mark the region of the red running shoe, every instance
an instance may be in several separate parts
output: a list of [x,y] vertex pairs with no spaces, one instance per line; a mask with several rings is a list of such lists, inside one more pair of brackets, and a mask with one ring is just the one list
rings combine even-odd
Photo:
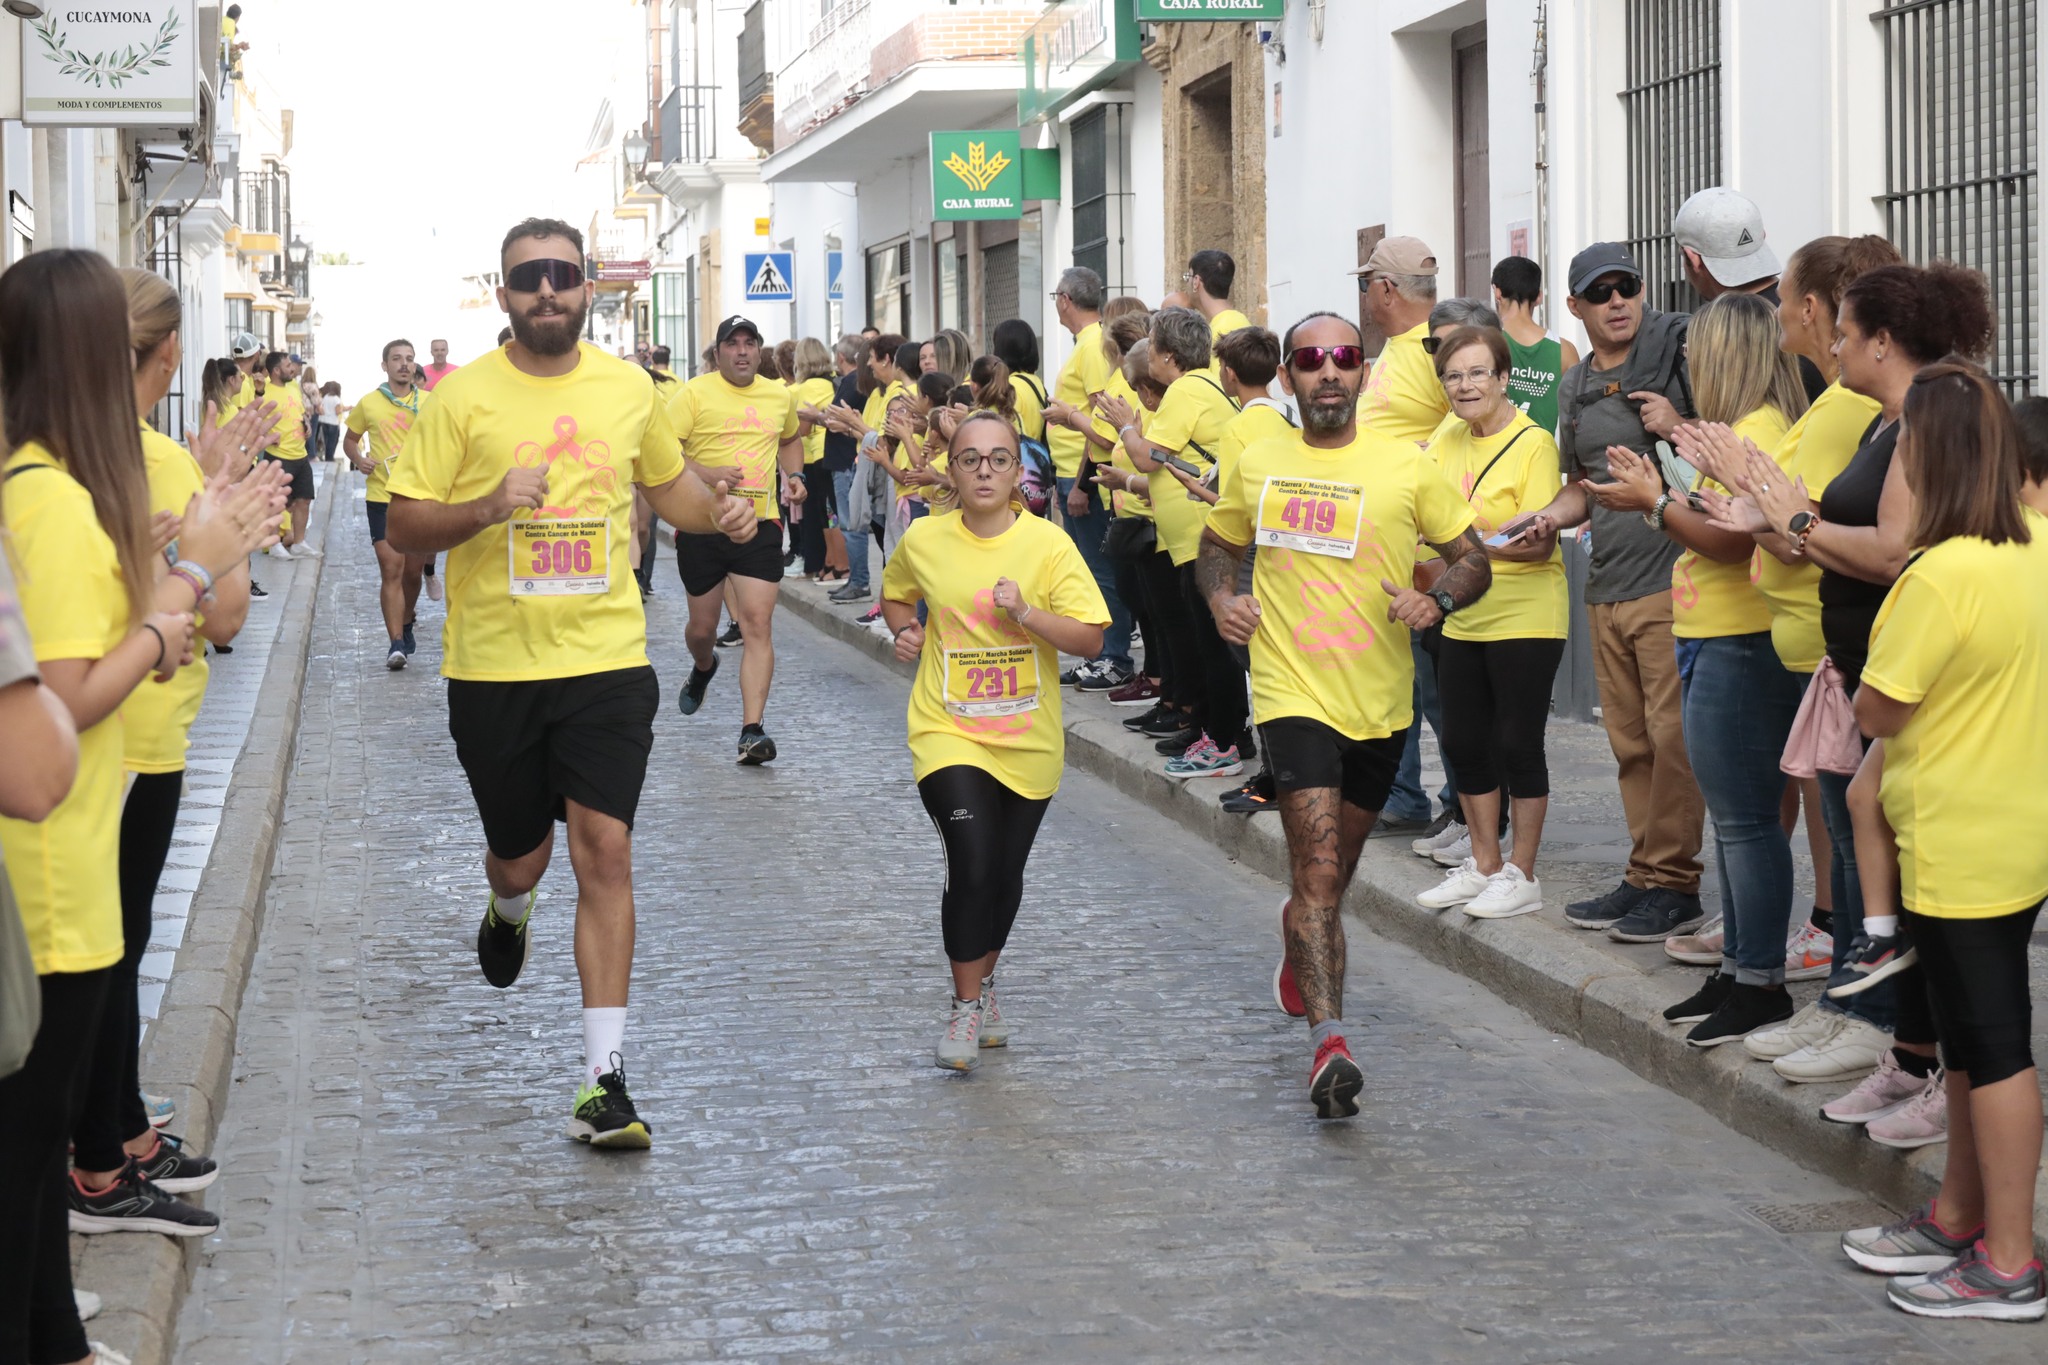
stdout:
[[1328,1119],[1355,1116],[1358,1112],[1357,1098],[1363,1087],[1362,1072],[1349,1053],[1347,1044],[1342,1035],[1332,1035],[1317,1049],[1311,1079],[1310,1096],[1319,1118]]
[[1150,706],[1157,702],[1161,695],[1159,687],[1140,673],[1127,683],[1108,692],[1107,699],[1112,705],[1123,707]]
[[1276,1003],[1283,1012],[1292,1017],[1301,1018],[1306,1017],[1306,1006],[1296,983],[1286,949],[1286,919],[1288,902],[1283,901],[1281,909],[1281,934],[1283,941],[1282,954],[1274,976],[1274,992]]

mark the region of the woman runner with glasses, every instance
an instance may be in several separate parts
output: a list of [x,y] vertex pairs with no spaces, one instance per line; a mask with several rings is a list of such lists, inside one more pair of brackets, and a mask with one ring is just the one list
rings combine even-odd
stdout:
[[[1060,653],[1095,656],[1110,615],[1092,574],[1063,529],[1025,513],[1015,497],[1021,470],[1017,432],[1007,419],[984,409],[960,419],[949,443],[949,462],[958,497],[959,515],[922,518],[907,528],[885,570],[881,608],[901,659],[919,665],[908,708],[908,736],[919,793],[943,843],[947,873],[941,904],[943,939],[952,974],[949,1016],[935,1055],[938,1067],[973,1070],[981,1048],[1005,1046],[1009,1031],[996,1005],[994,971],[1021,903],[1024,870],[1038,827],[1062,774],[1064,739],[1058,678]],[[918,603],[928,606],[928,626],[918,622]]]

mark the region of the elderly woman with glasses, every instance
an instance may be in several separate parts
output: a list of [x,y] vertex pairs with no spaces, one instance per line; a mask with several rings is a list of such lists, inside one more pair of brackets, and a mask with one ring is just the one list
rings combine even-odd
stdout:
[[[1461,326],[1437,338],[1435,366],[1452,411],[1427,450],[1469,503],[1494,567],[1493,587],[1482,599],[1445,618],[1436,660],[1445,724],[1442,737],[1470,839],[1469,853],[1457,858],[1451,849],[1436,856],[1451,866],[1442,883],[1417,898],[1432,910],[1461,905],[1474,918],[1506,918],[1534,912],[1543,904],[1535,864],[1547,807],[1548,779],[1544,742],[1552,680],[1562,659],[1568,616],[1566,576],[1557,546],[1497,534],[1503,524],[1549,504],[1561,480],[1558,449],[1550,434],[1530,421],[1507,394],[1512,361],[1504,336],[1496,327]],[[1499,822],[1504,791],[1511,807],[1512,855],[1502,852]]]

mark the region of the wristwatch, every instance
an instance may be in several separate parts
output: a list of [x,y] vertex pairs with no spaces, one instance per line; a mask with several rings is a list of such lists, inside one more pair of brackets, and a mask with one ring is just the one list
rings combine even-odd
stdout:
[[1661,531],[1664,527],[1667,510],[1675,499],[1668,491],[1659,496],[1652,509],[1643,515],[1643,519],[1651,528]]
[[1815,526],[1820,525],[1821,517],[1809,510],[1801,510],[1793,515],[1788,521],[1787,526],[1788,534],[1794,541],[1798,549],[1803,552],[1806,542]]
[[1455,611],[1457,605],[1455,599],[1447,592],[1439,589],[1430,592],[1428,596],[1439,608],[1443,616],[1447,617]]

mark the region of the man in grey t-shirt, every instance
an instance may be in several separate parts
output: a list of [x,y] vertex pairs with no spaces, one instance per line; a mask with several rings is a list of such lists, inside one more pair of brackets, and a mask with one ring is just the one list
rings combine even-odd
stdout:
[[1566,907],[1569,922],[1629,942],[1657,942],[1696,926],[1703,918],[1698,894],[1704,807],[1686,753],[1672,626],[1671,572],[1679,547],[1637,513],[1602,506],[1599,489],[1610,481],[1606,450],[1617,445],[1648,455],[1692,409],[1683,352],[1687,318],[1644,309],[1642,273],[1623,245],[1600,242],[1579,253],[1570,264],[1568,306],[1587,328],[1592,352],[1564,374],[1559,391],[1558,443],[1567,484],[1548,508],[1528,519],[1533,531],[1514,547],[1516,559],[1547,557],[1558,531],[1591,519],[1591,554],[1586,596],[1603,721],[1619,766],[1619,783],[1631,840],[1631,859],[1620,886],[1599,898]]

